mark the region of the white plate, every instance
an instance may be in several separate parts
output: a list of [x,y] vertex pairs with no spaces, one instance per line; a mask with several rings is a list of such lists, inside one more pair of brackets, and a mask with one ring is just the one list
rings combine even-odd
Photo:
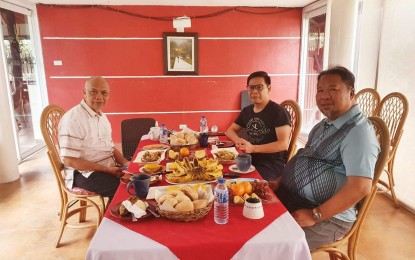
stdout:
[[227,160],[218,158],[219,161],[227,162],[227,161],[235,163],[236,157],[237,157],[239,153],[237,151],[235,147],[231,147],[227,148],[219,148],[213,149],[212,148],[211,153],[216,160],[217,156],[216,153],[218,153],[220,151],[228,151],[234,154],[235,155],[235,159]]
[[243,181],[252,182],[258,179],[255,178],[234,178],[236,179],[231,179],[226,181],[234,182],[241,181],[241,182]]
[[[140,151],[137,155],[136,159],[132,162],[137,163],[154,164],[158,164],[163,160],[165,159],[165,154],[166,150],[153,150],[149,151]],[[152,153],[158,152],[162,152],[160,157],[159,160],[151,162],[143,162],[142,159],[143,155],[147,152]]]
[[216,179],[211,181],[202,181],[196,180],[183,183],[179,183],[171,182],[166,178],[165,177],[165,181],[170,184],[180,185],[193,184],[206,184],[214,182],[218,181]]
[[232,164],[229,168],[230,171],[242,174],[245,174],[253,172],[255,169],[255,168],[252,164],[250,167],[248,171],[242,171],[238,170],[238,169],[235,163],[233,166]]

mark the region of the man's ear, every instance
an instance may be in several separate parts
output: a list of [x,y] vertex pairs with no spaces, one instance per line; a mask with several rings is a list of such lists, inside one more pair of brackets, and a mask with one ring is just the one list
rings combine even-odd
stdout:
[[352,88],[350,93],[350,97],[353,98],[354,98],[355,94],[355,90],[356,89]]

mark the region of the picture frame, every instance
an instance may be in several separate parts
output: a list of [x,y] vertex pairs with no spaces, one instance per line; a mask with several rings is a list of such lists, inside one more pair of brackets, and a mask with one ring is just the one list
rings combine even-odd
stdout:
[[164,75],[198,75],[198,33],[182,33],[164,32],[163,35],[163,53]]

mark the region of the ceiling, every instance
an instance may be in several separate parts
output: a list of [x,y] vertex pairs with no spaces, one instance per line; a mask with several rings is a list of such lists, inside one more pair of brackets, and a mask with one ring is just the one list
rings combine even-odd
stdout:
[[307,5],[316,1],[317,0],[237,0],[239,1],[231,0],[25,0],[33,3],[51,4],[74,5],[143,5],[157,5],[180,6],[242,6],[265,7],[303,7]]

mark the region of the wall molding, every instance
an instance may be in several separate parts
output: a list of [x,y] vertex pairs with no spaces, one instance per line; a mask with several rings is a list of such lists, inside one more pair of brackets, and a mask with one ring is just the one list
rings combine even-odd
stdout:
[[[162,40],[162,37],[43,37],[44,40]],[[285,36],[281,37],[200,37],[197,39],[202,40],[300,40],[301,38],[300,36],[296,36],[292,37],[288,36]]]

